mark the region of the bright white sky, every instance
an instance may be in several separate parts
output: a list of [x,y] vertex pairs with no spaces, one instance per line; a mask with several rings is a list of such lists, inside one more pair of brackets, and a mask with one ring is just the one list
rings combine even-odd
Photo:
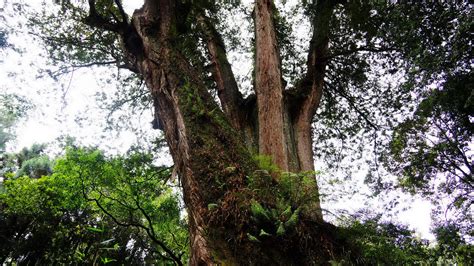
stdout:
[[[100,82],[100,78],[107,74],[106,70],[100,69],[75,71],[73,75],[66,75],[56,82],[47,77],[37,78],[38,69],[47,65],[46,56],[39,43],[35,43],[25,32],[17,35],[11,35],[9,41],[18,47],[26,50],[21,55],[11,51],[0,51],[0,92],[12,92],[25,96],[35,104],[36,108],[30,114],[27,121],[22,121],[17,130],[17,140],[9,145],[9,151],[17,151],[23,147],[38,143],[51,142],[63,135],[68,135],[76,137],[80,143],[87,145],[96,145],[112,153],[123,153],[132,145],[142,138],[129,131],[117,132],[104,132],[105,114],[98,106],[95,99],[95,93],[100,92],[113,93],[115,89],[112,83],[108,85]],[[361,172],[351,180],[337,188],[347,192],[346,196],[328,205],[323,200],[323,208],[337,213],[342,210],[352,213],[362,208],[385,212],[388,220],[397,220],[408,224],[424,238],[433,239],[433,235],[429,231],[431,221],[430,216],[431,205],[423,200],[405,195],[401,197],[401,202],[390,213],[386,212],[388,201],[400,192],[387,193],[374,198],[370,197],[370,190],[362,183],[365,173]],[[152,111],[135,117],[135,124],[147,134],[159,134],[151,129],[150,122],[152,118]],[[143,1],[123,1],[128,14],[132,14],[134,9],[139,8]],[[10,7],[8,2],[4,1],[0,6],[0,15],[8,16]],[[24,23],[20,17],[5,17],[7,23],[19,22]],[[236,72],[246,76],[249,68],[245,67],[233,68]],[[172,164],[169,156],[164,155],[162,163]],[[330,187],[326,182],[321,182],[322,193],[325,194],[325,188]],[[236,60],[243,55],[236,54],[230,54],[231,60]],[[31,4],[38,7],[42,1],[36,1]],[[323,179],[330,178],[323,174]],[[326,218],[333,218],[329,214]]]

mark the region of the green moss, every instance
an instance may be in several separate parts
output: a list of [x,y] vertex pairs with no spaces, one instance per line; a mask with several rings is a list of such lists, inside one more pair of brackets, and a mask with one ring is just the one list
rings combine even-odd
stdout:
[[270,173],[277,173],[280,171],[277,165],[273,163],[273,160],[271,156],[258,154],[259,155],[254,155],[253,158],[257,164],[258,168],[261,170],[265,170],[269,172]]

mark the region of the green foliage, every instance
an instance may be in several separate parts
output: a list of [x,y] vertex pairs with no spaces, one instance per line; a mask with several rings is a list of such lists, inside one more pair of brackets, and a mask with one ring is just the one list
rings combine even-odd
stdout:
[[260,242],[257,237],[256,237],[249,233],[247,233],[248,239],[252,242],[258,243]]
[[[385,166],[400,177],[399,183],[401,187],[413,193],[420,192],[437,203],[441,197],[451,197],[450,209],[459,209],[463,214],[456,218],[458,223],[463,223],[467,228],[473,224],[471,206],[474,195],[471,190],[474,185],[472,168],[474,167],[471,149],[474,132],[474,126],[472,119],[474,112],[474,105],[472,101],[474,79],[473,81],[472,75],[457,75],[447,79],[442,86],[428,93],[418,107],[413,117],[407,118],[395,128],[388,155],[385,159]],[[465,233],[469,233],[472,229],[466,228]]]
[[[153,157],[147,154],[131,152],[125,157],[107,157],[99,151],[92,149],[75,149],[69,148],[65,156],[58,159],[55,164],[52,175],[33,178],[23,175],[17,178],[10,178],[4,182],[5,189],[0,195],[0,238],[10,240],[0,245],[0,261],[8,259],[20,263],[37,263],[44,264],[61,263],[68,264],[80,263],[93,264],[96,260],[103,263],[142,264],[149,260],[166,262],[170,256],[161,248],[166,247],[184,262],[187,260],[187,229],[181,218],[176,196],[165,183],[170,173],[168,168],[157,167],[153,165]],[[32,153],[25,150],[21,153],[27,159]],[[34,157],[22,163],[34,166],[27,162],[44,157]]]
[[3,175],[14,173],[14,174],[11,178],[24,176],[28,176],[31,178],[39,178],[45,175],[50,175],[52,172],[52,168],[53,162],[51,162],[48,156],[44,152],[46,145],[44,144],[34,144],[28,148],[24,148],[19,152],[15,154],[2,154],[2,164],[0,169],[0,173]]
[[[442,198],[450,198],[449,212],[456,212],[452,219],[463,225],[464,235],[472,234],[473,215],[471,206],[473,201],[472,156],[472,82],[472,49],[470,33],[472,29],[472,5],[465,1],[457,3],[438,2],[434,3],[398,3],[394,4],[378,1],[351,1],[346,4],[337,6],[331,24],[331,42],[330,53],[334,58],[329,62],[325,91],[315,126],[316,156],[326,160],[332,168],[341,167],[344,175],[350,176],[363,159],[371,166],[366,181],[377,192],[399,186],[412,193],[420,193],[439,204]],[[397,175],[398,181],[393,183],[384,178],[391,174]],[[349,158],[358,163],[345,163],[344,157]]]
[[18,178],[4,181],[4,185],[7,193],[1,195],[1,202],[10,207],[4,211],[5,213],[14,212],[20,215],[30,215],[32,216],[44,210],[48,210],[50,206],[48,198],[43,196],[43,191],[46,191],[49,184],[49,181],[47,177],[38,179],[32,179],[26,176],[23,176]]
[[[354,163],[344,163],[344,157],[356,160],[364,159],[370,164],[371,174],[367,179],[374,188],[391,187],[384,179],[379,162],[380,156],[399,146],[404,139],[392,131],[402,120],[410,120],[415,111],[427,103],[426,99],[442,90],[453,99],[459,95],[453,90],[444,90],[442,87],[452,81],[464,79],[466,85],[470,84],[468,77],[472,71],[472,47],[469,32],[472,27],[472,6],[465,2],[456,3],[438,2],[431,4],[420,2],[391,4],[381,1],[351,1],[345,4],[337,6],[331,24],[331,42],[330,53],[333,57],[329,63],[324,96],[317,114],[318,118],[315,124],[316,156],[323,159],[335,167],[341,167],[350,174],[356,168]],[[406,121],[406,126],[426,136],[432,135],[432,131],[438,131],[437,127],[429,122],[423,126],[411,124]],[[435,154],[429,154],[430,147],[425,147],[420,153],[417,164],[427,164],[438,161]],[[456,117],[443,115],[442,127],[455,123]],[[432,174],[446,171],[435,168],[424,167]],[[468,94],[464,100],[468,99],[472,89],[467,85],[462,94]],[[372,158],[358,155],[376,153]],[[417,155],[409,158],[405,156],[405,162]],[[394,145],[389,145],[391,138]],[[442,146],[437,150],[445,150]],[[450,162],[458,159],[451,158]]]
[[126,158],[119,157],[107,159],[100,151],[76,149],[70,149],[67,153],[65,160],[58,160],[55,170],[57,174],[66,178],[75,178],[80,184],[79,189],[88,202],[93,202],[96,208],[112,218],[121,226],[132,226],[143,229],[153,242],[163,242],[178,254],[184,255],[187,251],[182,249],[186,246],[187,236],[187,231],[180,218],[180,210],[178,206],[176,196],[165,183],[172,172],[167,168],[153,166],[153,159],[152,155],[135,152],[130,152]]
[[381,216],[377,216],[366,219],[359,217],[347,220],[343,227],[343,233],[352,244],[359,247],[359,253],[356,257],[358,264],[367,265],[415,265],[419,264],[424,265],[444,265],[448,264],[467,265],[471,262],[474,254],[474,247],[464,242],[459,236],[457,231],[454,232],[448,228],[439,228],[435,230],[442,233],[437,233],[437,243],[434,245],[414,235],[413,231],[409,230],[406,226],[389,222],[381,222]]
[[283,173],[279,181],[279,189],[282,196],[290,201],[292,206],[298,206],[304,209],[312,202],[318,201],[319,199],[315,177],[319,173],[310,171],[296,174],[294,173]]
[[24,164],[23,163],[31,159],[37,158],[38,157],[43,156],[46,148],[46,144],[39,144],[35,143],[30,147],[25,147],[16,154],[13,156],[16,158],[18,166],[20,167]]
[[[56,65],[58,64],[67,63],[67,66],[59,68],[54,71],[49,70],[45,70],[46,73],[56,78],[60,75],[68,72],[72,70],[71,64],[79,67],[85,64],[124,64],[126,59],[120,52],[120,43],[115,34],[105,31],[84,26],[81,20],[85,19],[88,13],[87,4],[82,2],[61,1],[65,4],[61,6],[51,5],[44,6],[49,10],[44,10],[30,15],[28,24],[32,34],[41,39],[47,52],[49,53],[51,61]],[[116,8],[111,10],[114,6],[112,1],[97,1],[99,13],[103,13],[106,17],[111,18],[113,13],[117,12]],[[70,23],[63,23],[66,21]]]
[[32,178],[39,178],[42,176],[49,175],[52,173],[51,164],[52,164],[48,156],[44,155],[42,156],[37,157],[24,161],[22,164],[20,168],[16,173],[16,177],[23,176],[28,176]]
[[439,256],[438,261],[439,263],[448,264],[466,265],[470,265],[474,259],[474,245],[471,243],[467,243],[465,239],[462,238],[460,233],[461,229],[458,224],[444,224],[436,226],[433,231],[436,237],[437,243],[436,250],[436,255]]
[[254,218],[258,221],[262,222],[266,222],[271,221],[270,215],[271,217],[271,212],[270,212],[264,208],[261,204],[254,200],[254,201],[251,202],[251,212]]
[[[348,1],[337,6],[330,23],[328,55],[323,97],[315,122],[316,155],[335,165],[345,157],[363,154],[369,150],[374,153],[371,170],[380,170],[376,158],[381,154],[395,160],[386,159],[386,167],[400,177],[399,185],[412,192],[420,191],[435,200],[444,195],[453,195],[452,205],[461,210],[465,231],[472,230],[472,100],[472,5],[465,1],[458,3],[449,2],[394,4],[378,1]],[[79,182],[63,183],[64,187],[78,190],[92,205],[92,212],[104,212],[122,224],[138,224],[149,236],[165,234],[172,229],[152,224],[156,217],[167,222],[171,217],[144,214],[169,213],[180,216],[171,200],[169,188],[149,178],[152,168],[143,168],[137,162],[148,160],[141,158],[107,158],[100,153],[75,151],[68,155],[74,155],[56,166],[63,176]],[[129,60],[121,52],[120,41],[111,32],[85,27],[80,23],[87,15],[86,1],[63,1],[61,7],[52,12],[34,16],[32,32],[43,39],[54,63],[63,63],[77,67],[99,64],[125,66]],[[250,204],[250,211],[257,224],[248,238],[257,241],[276,235],[281,237],[289,234],[310,204],[317,201],[313,173],[302,174],[282,173],[265,157],[255,158],[261,169],[250,176],[248,182],[253,198]],[[211,90],[215,88],[214,82],[209,78],[208,59],[204,56],[205,42],[193,19],[197,12],[204,11],[214,16],[226,4],[184,1],[176,4],[180,14],[174,43]],[[359,243],[367,249],[363,263],[408,263],[419,260],[418,253],[407,244],[393,244],[395,234],[387,234],[394,228],[368,225],[358,231],[359,225],[355,225],[353,233],[368,237],[371,233],[387,237]],[[275,12],[274,16],[283,64],[282,75],[296,81],[304,79],[305,68],[300,51],[296,51],[289,18]],[[126,20],[111,0],[96,1],[98,14],[111,21]],[[148,103],[151,99],[143,94],[140,86],[122,98],[121,102],[135,101]],[[202,116],[213,115],[205,110],[206,103],[200,98],[188,97],[187,101],[194,103],[192,113]],[[25,172],[40,177],[29,170],[46,165],[38,158],[33,161],[25,160]],[[302,1],[310,18],[318,18],[312,1]],[[0,146],[9,138],[7,131],[1,131]],[[54,76],[71,70],[67,67],[48,73]],[[379,187],[381,181],[369,177],[369,181]],[[387,258],[392,252],[398,261],[391,261]],[[158,191],[146,192],[146,187],[156,187]],[[241,35],[233,33],[233,40],[244,43],[236,37]],[[404,231],[396,229],[396,235],[406,235]],[[218,204],[210,203],[208,209],[215,209]],[[400,253],[399,249],[409,249],[411,253]],[[104,257],[103,262],[110,262],[109,257]],[[28,192],[33,198],[38,195]],[[25,182],[21,177],[18,182]]]
[[361,264],[382,264],[386,265],[401,264],[410,264],[423,262],[429,257],[428,252],[428,243],[424,242],[415,238],[409,230],[402,226],[398,226],[390,223],[380,223],[376,220],[370,220],[361,222],[355,221],[350,225],[346,232],[348,237],[354,241],[355,245],[359,246],[362,254],[359,259]]
[[269,173],[274,173],[279,171],[279,169],[277,165],[273,163],[272,157],[267,155],[262,155],[258,154],[258,155],[253,156],[253,158],[257,164],[259,169],[260,169]]
[[85,230],[85,226],[99,222],[94,220],[88,209],[67,201],[71,199],[79,200],[82,198],[62,192],[52,177],[46,176],[36,179],[32,179],[26,176],[5,181],[5,190],[0,196],[0,200],[2,212],[0,219],[2,229],[0,233],[1,237],[8,240],[0,245],[0,252],[2,261],[8,259],[18,263],[35,263],[48,264],[54,262],[80,262],[71,256],[77,251],[83,253],[87,247],[92,248],[91,252],[100,251],[90,245],[89,241],[94,241],[96,236]]
[[315,172],[294,173],[282,172],[272,162],[270,157],[262,155],[254,156],[260,169],[254,172],[254,174],[248,178],[248,185],[254,196],[250,203],[250,208],[251,216],[255,227],[252,235],[260,240],[264,239],[269,241],[275,237],[284,237],[288,234],[293,234],[302,214],[306,211],[310,211],[314,203],[319,200],[316,188]]
[[0,96],[0,157],[2,157],[5,150],[5,146],[8,141],[14,138],[13,130],[15,125],[20,118],[24,117],[27,113],[33,106],[24,98],[14,94],[9,94],[1,93]]

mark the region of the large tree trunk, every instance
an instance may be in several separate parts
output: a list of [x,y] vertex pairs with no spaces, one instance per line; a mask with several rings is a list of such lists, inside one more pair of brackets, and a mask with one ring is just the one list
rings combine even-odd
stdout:
[[[296,227],[290,233],[254,239],[249,234],[257,228],[250,207],[261,198],[258,191],[249,188],[249,179],[259,174],[257,163],[252,159],[252,152],[268,155],[280,170],[269,174],[268,187],[277,186],[282,172],[314,171],[311,130],[311,122],[322,95],[328,32],[320,29],[328,27],[332,6],[328,1],[318,1],[318,7],[326,14],[314,20],[315,28],[310,54],[308,58],[308,73],[301,86],[287,94],[282,82],[280,57],[274,24],[274,6],[271,0],[256,0],[254,13],[256,45],[255,86],[256,100],[242,98],[225,53],[225,48],[221,37],[203,12],[195,19],[204,34],[213,74],[222,108],[214,101],[200,76],[181,52],[178,45],[177,10],[180,1],[168,0],[147,0],[142,8],[134,13],[132,23],[124,29],[101,26],[122,34],[125,50],[136,71],[142,74],[153,97],[157,115],[160,119],[182,186],[189,217],[191,253],[190,265],[302,265],[321,264],[334,257],[339,245],[334,238],[335,228],[323,222],[318,196],[301,213],[292,209],[299,217]],[[277,199],[267,199],[263,204],[274,206]],[[94,24],[94,11],[91,7],[89,24]],[[315,184],[312,190],[317,195],[317,188]]]

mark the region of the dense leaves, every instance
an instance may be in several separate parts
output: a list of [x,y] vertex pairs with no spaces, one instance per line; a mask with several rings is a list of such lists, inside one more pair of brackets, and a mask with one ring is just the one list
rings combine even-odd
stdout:
[[[421,192],[438,205],[446,204],[447,210],[437,218],[455,221],[462,227],[463,234],[472,235],[473,217],[472,203],[474,199],[473,188],[473,161],[472,144],[474,107],[473,109],[472,48],[469,31],[472,31],[472,6],[465,2],[455,4],[438,3],[431,5],[417,5],[403,10],[395,8],[387,15],[403,17],[399,22],[388,22],[387,27],[382,27],[384,34],[400,47],[399,51],[402,56],[406,70],[404,78],[405,82],[401,84],[401,91],[406,91],[416,98],[414,112],[408,113],[394,129],[388,148],[383,157],[386,167],[398,177],[400,186],[412,192]],[[403,12],[406,17],[399,16]],[[440,210],[446,207],[439,206]],[[447,212],[451,213],[446,217]]]
[[[346,171],[345,176],[351,176],[364,156],[369,166],[369,173],[366,180],[377,191],[401,187],[414,193],[420,192],[437,204],[440,212],[446,208],[451,212],[447,219],[462,223],[464,235],[472,235],[472,204],[474,199],[472,169],[473,165],[472,138],[473,133],[472,82],[472,13],[472,5],[464,1],[457,3],[434,3],[394,4],[352,1],[337,8],[333,17],[331,31],[333,41],[330,50],[329,71],[327,75],[325,96],[315,122],[315,154],[329,163],[333,171],[342,166]],[[396,182],[389,181],[392,174],[398,178]],[[447,218],[438,215],[437,219]]]
[[432,265],[437,264],[447,265],[445,264],[469,265],[474,255],[474,248],[459,237],[458,232],[454,226],[441,227],[436,230],[436,235],[437,243],[430,245],[426,240],[422,240],[404,225],[388,222],[383,220],[381,215],[375,216],[360,213],[354,217],[345,220],[344,234],[346,234],[352,243],[360,248],[360,252],[357,256],[357,263],[364,265],[375,265],[379,264],[388,265],[394,265],[405,264],[409,265],[424,264]]
[[[129,264],[142,264],[148,261],[161,261],[165,264],[175,261],[170,257],[185,261],[187,252],[187,231],[181,217],[176,196],[165,182],[169,176],[168,168],[158,168],[152,165],[152,156],[136,153],[131,154],[127,157],[108,158],[96,150],[70,148],[65,157],[56,159],[53,174],[31,177],[24,175],[15,179],[11,173],[4,183],[5,189],[0,195],[1,217],[1,236],[0,257],[2,262],[35,263],[45,264],[56,263],[98,263],[115,262]],[[42,156],[24,161],[23,165],[34,159]]]
[[414,193],[420,191],[426,196],[438,201],[450,195],[449,209],[457,209],[453,218],[459,222],[463,222],[468,234],[472,234],[473,216],[472,204],[474,199],[473,160],[471,148],[474,129],[472,118],[474,114],[474,106],[472,102],[472,93],[473,81],[471,76],[456,76],[447,80],[441,88],[435,90],[421,102],[413,117],[406,120],[397,127],[390,145],[390,151],[394,160],[387,160],[386,163],[389,169],[398,174],[401,186]]

